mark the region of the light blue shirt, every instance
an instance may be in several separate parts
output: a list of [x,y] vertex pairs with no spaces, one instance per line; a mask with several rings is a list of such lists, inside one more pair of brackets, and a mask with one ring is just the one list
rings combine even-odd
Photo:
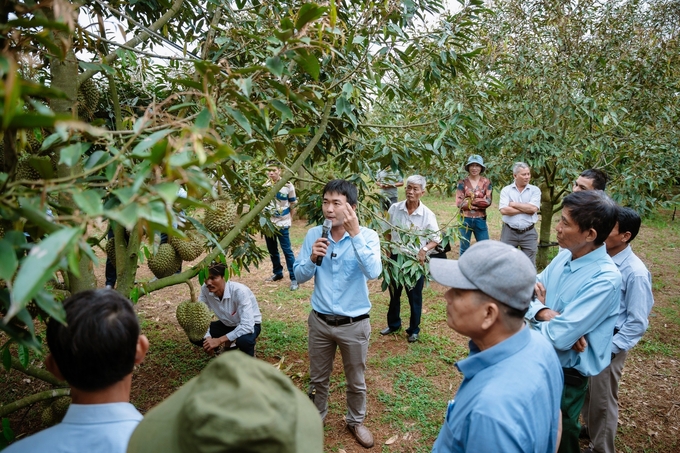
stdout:
[[322,226],[317,226],[309,230],[294,265],[294,273],[297,281],[302,284],[314,277],[314,289],[311,299],[312,308],[322,314],[356,317],[368,313],[371,307],[369,299],[367,281],[381,276],[382,268],[379,237],[376,232],[368,228],[360,227],[360,233],[353,238],[346,232],[337,243],[329,235],[330,245],[320,267],[310,260],[313,243],[322,235]]
[[132,433],[143,417],[131,403],[109,403],[105,404],[71,404],[62,422],[56,425],[10,445],[3,453],[49,452],[54,453],[96,452],[101,453],[125,453]]
[[[554,347],[563,367],[574,368],[587,377],[596,375],[610,363],[613,332],[619,308],[621,276],[615,264],[606,252],[606,247],[603,245],[586,255],[574,260],[569,250],[562,250],[537,277],[537,281],[542,283],[546,289],[546,301],[545,305],[536,300],[532,301],[526,316]],[[546,322],[534,320],[537,312],[547,307],[561,314]],[[578,339],[584,335],[588,344],[584,352],[579,353],[571,349]]]
[[648,317],[654,303],[652,287],[651,275],[645,265],[633,252],[630,245],[612,258],[622,275],[622,279],[619,314],[616,324],[618,331],[613,338],[612,352],[616,353],[629,350],[635,346],[648,328]]
[[433,453],[469,452],[474,453],[511,453],[516,452],[551,453],[555,451],[561,395],[563,386],[562,369],[553,347],[540,334],[525,326],[519,333],[481,352],[471,340],[470,345],[470,355],[455,365],[465,376],[454,399],[449,402],[445,421],[433,448]]

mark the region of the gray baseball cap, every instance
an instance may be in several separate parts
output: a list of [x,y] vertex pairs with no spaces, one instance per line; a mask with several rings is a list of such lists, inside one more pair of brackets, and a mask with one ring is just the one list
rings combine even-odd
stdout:
[[491,240],[484,240],[473,245],[465,252],[459,260],[435,259],[430,259],[430,273],[435,281],[446,286],[459,289],[474,290],[479,290],[495,300],[518,310],[523,310],[527,309],[533,296],[534,286],[536,282],[536,271],[530,259],[518,249],[499,241]]

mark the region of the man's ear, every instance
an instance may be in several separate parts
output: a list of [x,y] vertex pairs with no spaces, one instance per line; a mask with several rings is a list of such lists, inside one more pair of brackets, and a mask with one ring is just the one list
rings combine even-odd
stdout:
[[64,381],[65,379],[63,375],[62,375],[56,362],[52,354],[50,354],[52,353],[48,354],[45,360],[45,365],[47,370],[53,374],[57,379]]
[[586,237],[586,241],[589,242],[594,242],[597,237],[597,232],[594,228],[590,228]]
[[139,364],[143,362],[149,348],[149,342],[148,338],[144,335],[140,335],[137,342],[135,358],[135,364]]
[[622,241],[626,243],[628,243],[629,242],[632,235],[633,234],[629,231],[626,231],[622,236]]
[[481,328],[485,330],[489,329],[496,321],[499,316],[499,308],[497,304],[490,302],[484,303],[484,318],[482,322]]

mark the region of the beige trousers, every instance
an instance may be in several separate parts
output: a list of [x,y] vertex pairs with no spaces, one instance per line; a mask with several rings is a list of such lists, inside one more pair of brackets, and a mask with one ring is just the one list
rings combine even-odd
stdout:
[[309,334],[308,339],[308,346],[310,365],[310,395],[314,394],[314,403],[323,419],[327,416],[329,386],[336,350],[340,349],[346,381],[346,400],[347,408],[346,421],[349,426],[363,423],[366,413],[366,392],[365,375],[368,346],[371,330],[370,319],[364,319],[355,323],[347,324],[340,326],[330,326],[311,312],[308,319]]

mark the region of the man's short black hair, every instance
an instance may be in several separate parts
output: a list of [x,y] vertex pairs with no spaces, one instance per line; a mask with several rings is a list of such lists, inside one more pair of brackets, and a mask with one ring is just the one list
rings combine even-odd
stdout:
[[281,168],[282,165],[280,161],[273,159],[271,159],[266,162],[267,167],[272,167]]
[[569,214],[571,218],[579,227],[579,231],[585,231],[591,228],[595,229],[597,234],[595,241],[595,245],[601,245],[606,239],[615,225],[617,221],[619,209],[615,202],[601,190],[591,190],[585,191],[573,192],[563,199],[563,208],[569,209]]
[[630,243],[636,237],[639,232],[641,225],[641,218],[637,212],[633,209],[628,207],[620,207],[618,217],[618,229],[619,233],[631,232],[631,236],[626,243]]
[[346,180],[342,179],[336,179],[328,182],[323,190],[322,196],[325,196],[326,193],[336,193],[341,195],[345,195],[348,203],[352,206],[356,206],[358,202],[358,192],[356,186],[352,183]]
[[226,265],[222,263],[213,263],[209,268],[209,276],[218,277],[222,277],[223,279],[226,273]]
[[581,177],[592,180],[593,190],[600,190],[604,191],[608,182],[608,178],[607,174],[603,171],[598,169],[587,169],[580,174]]
[[113,289],[99,289],[82,291],[66,299],[63,304],[66,314],[66,326],[53,319],[48,322],[46,334],[49,349],[62,375],[72,387],[85,391],[96,391],[104,389],[120,381],[133,370],[140,331],[139,324],[131,302]]

